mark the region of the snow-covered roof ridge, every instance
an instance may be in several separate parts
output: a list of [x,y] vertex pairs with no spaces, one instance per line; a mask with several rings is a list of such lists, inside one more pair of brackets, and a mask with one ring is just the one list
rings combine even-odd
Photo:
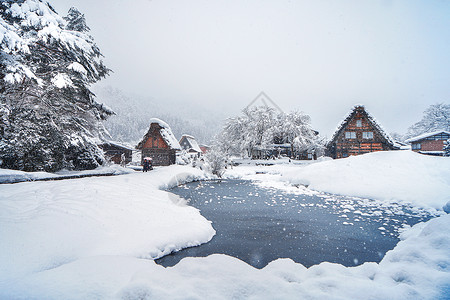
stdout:
[[352,108],[349,113],[348,112],[344,118],[337,127],[330,141],[333,141],[339,134],[343,128],[353,116],[355,113],[357,109],[362,109],[362,110],[366,115],[368,119],[371,123],[379,132],[386,140],[388,142],[393,145],[395,144],[394,140],[384,129],[376,119],[376,118],[367,111],[364,105],[360,104],[355,104]]
[[426,138],[429,137],[442,133],[449,134],[450,136],[450,132],[448,131],[443,130],[440,130],[432,132],[422,134],[411,138],[406,140],[405,142],[409,143],[421,140]]
[[149,121],[150,124],[155,123],[159,124],[161,126],[159,127],[165,128],[169,128],[171,131],[169,124],[164,121],[158,118],[151,118]]

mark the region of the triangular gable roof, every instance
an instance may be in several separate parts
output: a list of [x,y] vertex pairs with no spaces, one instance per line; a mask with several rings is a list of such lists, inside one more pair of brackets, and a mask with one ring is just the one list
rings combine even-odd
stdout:
[[443,133],[446,134],[450,135],[450,132],[444,130],[440,130],[435,132],[425,133],[411,138],[406,140],[405,142],[409,143],[421,140],[435,135]]
[[197,152],[202,152],[202,151],[199,146],[197,142],[194,137],[190,135],[184,134],[180,140],[180,144],[183,139],[186,139],[190,145],[191,149],[195,150]]
[[339,124],[329,143],[332,143],[338,137],[341,132],[345,127],[346,124],[353,118],[357,111],[357,110],[361,110],[371,124],[381,135],[386,141],[389,145],[395,146],[395,143],[393,139],[383,128],[373,116],[365,109],[364,105],[355,105],[352,109],[346,116],[343,121]]
[[165,122],[161,120],[156,118],[152,118],[151,120],[150,118],[150,127],[148,131],[144,136],[142,140],[139,143],[136,148],[141,150],[145,143],[148,139],[152,132],[151,131],[152,124],[157,124],[159,127],[159,131],[163,139],[171,149],[177,150],[181,150],[181,147],[178,141],[173,134],[171,129],[169,125]]

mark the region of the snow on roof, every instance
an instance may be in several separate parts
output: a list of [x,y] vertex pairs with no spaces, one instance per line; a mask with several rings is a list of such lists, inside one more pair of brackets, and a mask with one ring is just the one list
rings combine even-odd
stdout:
[[409,143],[421,140],[438,134],[442,133],[450,135],[450,132],[444,130],[441,130],[432,132],[428,133],[425,133],[418,136],[414,137],[411,138],[406,140],[405,142]]
[[122,148],[123,148],[134,151],[135,149],[130,145],[126,143],[123,143],[115,141],[111,141],[107,140],[108,141],[105,141],[101,144],[107,144],[115,146]]
[[[171,148],[175,150],[181,150],[181,147],[178,141],[175,137],[169,125],[165,122],[157,118],[151,118],[150,121],[150,125],[155,123],[159,125],[161,127],[160,132],[161,135],[164,140],[168,145]],[[149,131],[144,137],[143,141],[142,141],[138,144],[138,148],[140,148],[150,131],[149,129]]]
[[165,128],[169,128],[170,130],[170,126],[165,122],[158,118],[152,118],[149,120],[150,124],[156,123],[160,125],[160,127]]
[[364,111],[369,121],[378,131],[383,137],[388,142],[392,145],[396,145],[393,139],[384,129],[376,119],[374,116],[373,116],[366,110],[364,105],[358,104],[353,106],[353,107],[343,120],[338,126],[335,131],[335,132],[330,140],[331,141],[332,141],[338,136],[340,132],[343,128],[353,116],[356,110],[360,108]]
[[191,149],[195,150],[197,152],[202,152],[202,151],[199,146],[197,142],[193,136],[185,134],[184,133],[180,141],[184,138],[186,138],[190,144],[191,145]]

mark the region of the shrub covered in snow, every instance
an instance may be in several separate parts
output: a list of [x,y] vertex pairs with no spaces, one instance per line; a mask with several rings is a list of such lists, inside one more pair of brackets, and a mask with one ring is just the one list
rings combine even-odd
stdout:
[[210,170],[212,174],[217,176],[221,178],[225,171],[225,169],[227,165],[227,157],[226,153],[223,152],[216,148],[212,148],[205,154],[205,158]]
[[100,122],[113,112],[95,101],[89,86],[107,75],[111,71],[102,64],[100,51],[87,31],[89,30],[85,23],[84,16],[73,7],[65,19],[59,16],[48,3],[38,0],[5,0],[0,3],[0,149],[1,168],[6,168],[33,171],[39,170],[54,171],[64,168],[73,169],[91,169],[99,166],[104,160],[103,154],[96,144],[105,132]]

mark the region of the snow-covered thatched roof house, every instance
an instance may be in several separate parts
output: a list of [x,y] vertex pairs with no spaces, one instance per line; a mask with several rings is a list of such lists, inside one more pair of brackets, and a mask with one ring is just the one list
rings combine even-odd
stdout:
[[444,155],[444,147],[447,140],[450,139],[450,132],[443,130],[431,132],[420,135],[406,140],[407,143],[411,143],[412,150],[424,154],[442,156]]
[[202,151],[194,137],[190,135],[184,134],[180,140],[179,142],[182,149],[192,153],[202,153]]
[[386,132],[371,114],[367,111],[363,105],[356,105],[353,108],[339,125],[331,139],[327,145],[327,154],[333,158],[340,158],[372,152],[379,151],[394,150],[398,149],[390,135]]
[[154,166],[168,165],[175,164],[177,150],[181,150],[180,144],[173,134],[172,131],[167,123],[157,118],[152,118],[150,121],[150,128],[136,148],[142,151],[141,161],[148,157],[151,158]]

